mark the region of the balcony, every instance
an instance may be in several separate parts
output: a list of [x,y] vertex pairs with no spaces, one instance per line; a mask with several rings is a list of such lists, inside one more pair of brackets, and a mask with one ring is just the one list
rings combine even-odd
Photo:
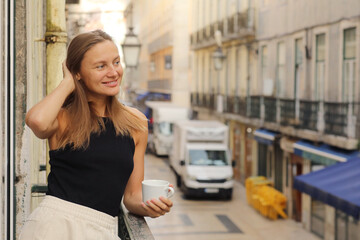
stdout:
[[232,16],[227,19],[227,32],[230,34],[234,34],[235,32],[235,15]]
[[234,105],[234,113],[238,114],[245,117],[247,116],[247,102],[245,97],[240,97],[236,96],[235,98]]
[[271,122],[275,123],[276,121],[276,112],[277,108],[276,105],[277,101],[275,97],[264,97],[264,100],[265,114],[264,118],[266,122]]
[[213,23],[205,26],[197,31],[191,34],[191,47],[193,50],[198,49],[209,47],[216,44],[214,36],[217,30],[221,31],[223,38],[224,42],[236,39],[240,39],[246,37],[255,37],[254,20],[254,9],[249,9],[242,12],[235,13],[234,15],[226,17],[227,18],[220,19]]
[[326,102],[324,105],[325,111],[324,115],[325,123],[325,134],[336,135],[341,136],[345,136],[347,135],[348,111],[349,103],[344,103]]
[[[323,102],[308,100],[282,99],[273,97],[255,96],[249,96],[245,97],[208,94],[203,96],[196,93],[192,93],[191,98],[192,106],[196,107],[205,108],[211,111],[215,111],[219,114],[223,113],[232,114],[228,118],[235,119],[246,124],[251,124],[258,127],[265,127],[275,131],[280,131],[288,135],[302,138],[314,141],[322,141],[331,145],[350,150],[357,149],[358,141],[360,137],[360,103],[345,103]],[[207,103],[202,105],[198,100],[202,96],[202,101]]]
[[300,100],[300,128],[305,129],[316,131],[318,130],[317,128],[318,118],[319,106],[319,102],[317,101]]
[[201,99],[201,106],[204,107],[209,108],[209,94],[205,94],[203,93],[201,97],[202,101]]
[[295,112],[295,100],[293,99],[280,99],[280,122],[282,126],[293,126],[297,125],[297,122]]
[[259,96],[251,96],[250,99],[250,118],[260,118],[261,101],[261,97]]
[[210,94],[209,97],[209,109],[214,110],[215,110],[216,105],[215,104],[215,94]]
[[191,105],[193,106],[197,106],[199,105],[199,101],[198,94],[197,92],[192,92],[191,95]]

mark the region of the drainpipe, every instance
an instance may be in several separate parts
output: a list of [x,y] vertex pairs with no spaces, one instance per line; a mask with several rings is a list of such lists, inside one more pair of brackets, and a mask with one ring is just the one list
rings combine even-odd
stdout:
[[[62,67],[62,63],[66,57],[66,48],[67,36],[66,29],[65,6],[65,0],[60,1],[58,0],[47,0],[46,11],[47,16],[46,19],[46,31],[45,35],[46,47],[46,94],[51,93],[59,84],[63,77]],[[47,164],[46,171],[48,175],[50,167],[47,160]]]

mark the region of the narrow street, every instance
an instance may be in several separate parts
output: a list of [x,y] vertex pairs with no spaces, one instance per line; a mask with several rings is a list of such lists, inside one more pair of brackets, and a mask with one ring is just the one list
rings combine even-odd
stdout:
[[[313,234],[303,229],[300,223],[290,220],[279,219],[275,221],[266,219],[246,203],[245,187],[236,181],[233,198],[231,201],[213,200],[187,200],[182,197],[182,193],[179,189],[175,189],[176,192],[173,198],[174,206],[171,213],[157,219],[145,218],[156,240],[175,240],[179,239],[194,240],[199,240],[203,239],[212,240],[301,240],[315,240],[319,239]],[[145,158],[145,179],[160,179],[167,180],[175,185],[175,178],[174,174],[169,167],[167,158],[158,158],[148,153]]]

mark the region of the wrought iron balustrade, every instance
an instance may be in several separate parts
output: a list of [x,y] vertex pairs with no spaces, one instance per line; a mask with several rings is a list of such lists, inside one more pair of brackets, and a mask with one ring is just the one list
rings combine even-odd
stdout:
[[202,34],[203,38],[201,39],[206,40],[207,40],[209,36],[208,37],[207,31],[205,26],[201,31],[202,31]]
[[324,116],[325,122],[325,133],[328,134],[336,135],[341,136],[346,136],[346,130],[348,123],[348,111],[349,103],[331,102],[325,102],[324,105],[325,112]]
[[281,125],[285,126],[292,125],[297,125],[295,113],[295,99],[280,99],[280,121]]
[[234,96],[226,96],[226,104],[224,106],[224,112],[233,113],[234,113]]
[[276,122],[276,109],[277,111],[276,105],[276,101],[277,101],[275,97],[264,97],[265,116],[265,121],[268,122]]
[[215,34],[215,24],[214,23],[210,25],[210,39],[214,38]]
[[231,34],[235,33],[235,15],[232,16],[227,19],[227,29],[229,34]]
[[202,95],[202,99],[201,106],[207,108],[209,107],[209,95],[204,93]]
[[253,118],[260,118],[260,111],[261,97],[259,96],[250,96],[250,117]]
[[235,103],[236,102],[235,112],[239,114],[244,117],[247,116],[247,98],[245,97],[236,97]]
[[304,129],[308,129],[310,130],[317,131],[318,114],[319,110],[319,101],[301,100],[300,101],[300,127]]
[[191,105],[194,106],[198,106],[199,103],[198,94],[197,92],[192,92],[191,95]]
[[211,93],[209,97],[209,107],[210,109],[215,110],[216,107],[215,102],[215,94],[213,94]]

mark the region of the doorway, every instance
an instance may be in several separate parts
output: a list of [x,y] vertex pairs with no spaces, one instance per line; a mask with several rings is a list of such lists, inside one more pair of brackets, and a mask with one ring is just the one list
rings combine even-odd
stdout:
[[[292,215],[294,220],[298,222],[301,222],[302,218],[301,217],[302,213],[302,209],[301,192],[293,188],[292,189],[292,202],[293,210]],[[293,183],[296,176],[302,175],[303,171],[303,160],[301,157],[294,154],[291,154],[291,183]]]

